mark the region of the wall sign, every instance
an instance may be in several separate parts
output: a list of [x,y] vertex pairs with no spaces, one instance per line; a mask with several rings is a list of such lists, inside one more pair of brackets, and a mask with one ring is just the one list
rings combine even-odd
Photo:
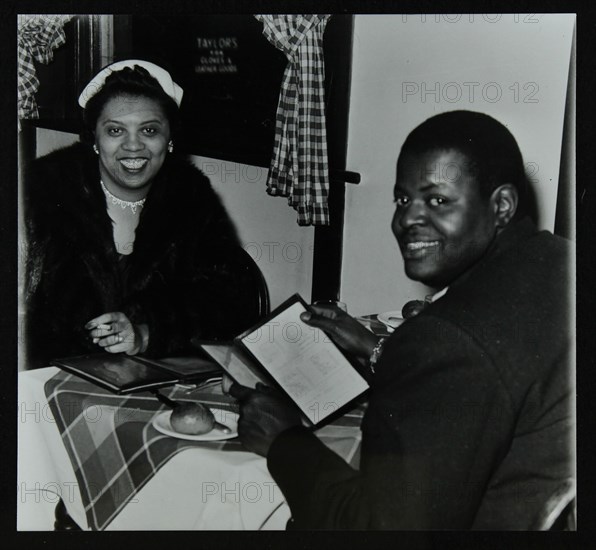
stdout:
[[286,56],[270,44],[262,34],[262,24],[251,15],[198,15],[165,17],[152,15],[115,16],[115,60],[136,57],[153,61],[166,67],[185,91],[181,107],[183,132],[176,145],[188,153],[268,167],[272,151],[276,109],[283,72],[287,64]]

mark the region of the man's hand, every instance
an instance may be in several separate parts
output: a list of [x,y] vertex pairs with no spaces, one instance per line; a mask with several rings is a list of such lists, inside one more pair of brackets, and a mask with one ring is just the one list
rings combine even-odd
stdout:
[[311,326],[324,330],[334,342],[337,345],[345,351],[363,360],[368,360],[375,346],[378,342],[378,338],[355,319],[339,308],[332,306],[311,306],[311,311],[300,314],[301,320]]
[[272,443],[277,436],[287,429],[301,424],[300,414],[296,408],[276,391],[261,384],[257,384],[256,390],[234,383],[230,388],[229,393],[240,401],[240,415],[238,425],[238,434],[243,444],[247,449],[260,455],[266,457]]

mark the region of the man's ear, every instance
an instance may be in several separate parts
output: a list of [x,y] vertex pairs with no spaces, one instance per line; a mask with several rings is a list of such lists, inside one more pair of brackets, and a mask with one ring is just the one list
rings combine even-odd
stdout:
[[509,224],[517,209],[519,198],[517,188],[511,184],[503,184],[495,189],[491,196],[491,201],[494,206],[494,210],[498,227],[502,228]]

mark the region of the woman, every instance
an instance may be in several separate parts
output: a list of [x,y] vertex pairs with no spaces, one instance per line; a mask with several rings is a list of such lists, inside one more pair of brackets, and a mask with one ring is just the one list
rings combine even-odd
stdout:
[[105,67],[87,86],[78,99],[84,109],[85,133],[83,142],[52,153],[36,161],[25,184],[25,212],[29,246],[26,298],[27,316],[28,367],[46,366],[52,358],[99,351],[160,356],[188,351],[191,337],[229,338],[258,320],[260,275],[246,252],[240,247],[233,225],[204,174],[173,153],[179,106],[184,92],[164,69],[142,60],[128,60]]

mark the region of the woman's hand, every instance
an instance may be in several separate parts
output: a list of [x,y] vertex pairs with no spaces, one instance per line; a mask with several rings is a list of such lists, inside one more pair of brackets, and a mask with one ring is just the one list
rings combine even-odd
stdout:
[[355,319],[339,308],[334,306],[315,306],[311,306],[311,311],[301,313],[300,319],[311,326],[321,329],[326,332],[333,341],[337,345],[345,351],[363,360],[368,360],[375,346],[378,342],[378,338],[371,332]]
[[93,343],[98,345],[111,353],[115,353],[124,352],[129,355],[134,355],[146,350],[148,343],[148,329],[147,325],[133,325],[126,315],[121,312],[109,312],[101,315],[89,321],[84,327],[90,331],[89,336],[93,339]]
[[262,456],[266,457],[273,441],[280,433],[294,426],[301,425],[301,417],[295,406],[275,390],[258,383],[256,390],[234,383],[230,388],[230,395],[237,398],[240,402],[240,415],[238,425],[238,434],[245,448]]

